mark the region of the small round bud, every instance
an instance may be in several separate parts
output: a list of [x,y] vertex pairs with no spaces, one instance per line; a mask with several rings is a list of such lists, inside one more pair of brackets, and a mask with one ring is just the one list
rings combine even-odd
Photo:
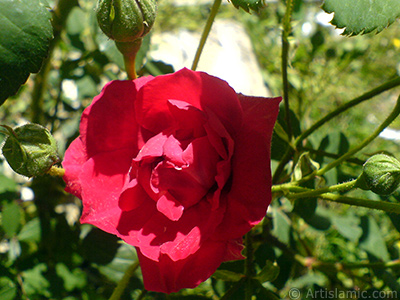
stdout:
[[388,195],[392,193],[399,187],[400,183],[400,162],[393,157],[385,154],[377,154],[368,159],[365,163],[363,167],[363,171],[357,180],[356,186],[362,189],[366,190],[370,190],[377,194],[382,195]]
[[10,166],[16,173],[29,177],[31,177],[45,174],[55,163],[59,161],[56,142],[48,130],[43,126],[36,124],[28,124],[12,129],[9,126],[1,125],[8,130],[8,135],[2,148],[2,152]]
[[117,42],[132,42],[139,38],[143,38],[151,29],[154,23],[156,15],[156,0],[99,0],[97,7],[97,17],[98,23],[101,29],[109,38],[114,40]]

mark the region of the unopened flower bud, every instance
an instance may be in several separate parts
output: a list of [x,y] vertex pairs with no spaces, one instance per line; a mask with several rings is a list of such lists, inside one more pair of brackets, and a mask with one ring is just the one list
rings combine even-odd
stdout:
[[140,38],[143,38],[151,29],[154,23],[156,15],[156,0],[99,0],[97,7],[97,17],[98,23],[101,29],[109,38],[114,40],[117,42],[132,42]]
[[8,131],[8,135],[2,148],[2,152],[7,161],[12,169],[17,173],[28,177],[32,177],[45,174],[55,163],[59,161],[56,142],[48,130],[43,126],[36,124],[28,124],[12,129],[8,126],[2,125]]
[[383,154],[377,154],[368,159],[365,163],[363,167],[363,171],[357,180],[357,187],[366,190],[370,190],[377,194],[382,195],[388,195],[392,193],[399,187],[400,183],[400,163],[398,160],[391,156]]

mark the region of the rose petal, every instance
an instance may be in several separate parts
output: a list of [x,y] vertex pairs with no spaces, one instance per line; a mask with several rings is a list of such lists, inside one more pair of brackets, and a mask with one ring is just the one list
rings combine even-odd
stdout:
[[173,135],[178,139],[182,141],[189,139],[197,138],[205,135],[205,131],[203,126],[206,121],[206,117],[204,113],[198,109],[191,105],[183,101],[175,100],[169,100],[168,103],[170,111],[176,125],[174,126],[176,129]]
[[118,204],[120,195],[127,179],[131,163],[131,154],[129,149],[116,150],[118,151],[100,153],[89,159],[83,166],[79,178],[82,188],[82,194],[83,210],[81,220],[82,223],[88,223],[94,225],[107,232],[117,234],[116,228],[122,211]]
[[184,288],[194,288],[211,276],[216,270],[222,262],[232,257],[231,252],[232,247],[228,243],[206,240],[196,252],[184,259],[176,261],[172,260],[169,255],[161,254],[159,262],[150,259],[141,253],[140,249],[137,250],[143,276],[144,285],[147,290],[166,293],[176,292]]
[[226,200],[228,204],[226,213],[224,219],[217,232],[214,238],[221,239],[231,239],[240,237],[246,233],[265,216],[266,210],[271,200],[271,181],[270,158],[270,144],[274,125],[278,114],[280,98],[272,98],[268,99],[238,95],[244,112],[243,119],[243,125],[239,133],[235,139],[235,151],[233,156],[232,169],[232,186]]
[[64,159],[62,165],[65,170],[65,174],[63,178],[66,183],[66,187],[65,190],[81,199],[82,199],[81,192],[81,182],[80,184],[79,176],[82,170],[82,166],[87,160],[85,148],[80,138],[76,138],[70,145],[65,153]]
[[150,197],[147,194],[135,178],[130,181],[123,189],[120,196],[119,201],[119,207],[124,211],[129,211],[137,208],[141,206],[144,201]]
[[[168,254],[173,259],[177,260],[196,252],[200,248],[201,244],[209,238],[223,218],[225,207],[220,207],[219,209],[212,211],[209,203],[205,201],[201,201],[195,206],[187,209],[178,221],[172,221],[161,213],[154,213],[151,208],[147,208],[145,213],[150,218],[142,218],[145,223],[140,224],[133,220],[129,220],[136,217],[133,213],[127,212],[121,216],[120,225],[124,223],[123,232],[121,226],[119,232],[123,235],[123,239],[130,244],[138,247],[142,252],[142,254],[153,260],[158,261],[162,248],[164,254]],[[130,229],[130,222],[134,223]],[[197,238],[193,234],[198,234]],[[165,252],[170,250],[172,253]],[[193,231],[194,227],[198,229]],[[167,243],[168,246],[162,246]]]
[[135,104],[137,122],[145,128],[156,134],[174,126],[174,119],[170,111],[168,103],[169,100],[178,100],[183,101],[203,111],[207,108],[216,114],[230,134],[234,134],[240,127],[242,115],[241,107],[235,92],[225,81],[202,72],[194,72],[187,69],[183,69],[174,73],[155,77],[152,81],[147,83],[138,93],[138,100]]
[[171,160],[184,163],[186,165],[179,166],[175,166],[167,160],[160,164],[154,169],[153,174],[154,183],[157,183],[156,188],[160,191],[167,191],[186,208],[195,204],[204,197],[215,183],[216,169],[217,164],[220,159],[219,155],[210,144],[206,136],[195,140],[182,152],[177,149],[173,152],[171,147],[167,148],[169,158],[175,154],[177,158],[171,158]]
[[163,157],[164,155],[166,161],[170,162],[173,165],[179,168],[181,168],[186,165],[187,165],[187,163],[183,158],[182,156],[183,152],[180,141],[175,138],[176,137],[172,135],[168,137],[163,146]]
[[176,221],[180,219],[184,211],[184,207],[175,199],[168,193],[166,193],[159,198],[157,202],[157,210],[162,213],[168,218],[173,221]]
[[125,148],[129,148],[133,153],[138,151],[137,141],[135,137],[138,130],[135,118],[134,104],[138,90],[144,84],[152,80],[151,76],[147,77],[143,77],[134,81],[112,81],[105,86],[100,94],[95,98],[90,106],[86,108],[82,116],[80,128],[80,134],[89,157],[102,152],[112,151]]
[[149,139],[141,149],[134,161],[138,162],[146,158],[151,158],[162,157],[163,155],[163,151],[164,145],[166,141],[168,138],[168,136],[162,133],[159,134]]

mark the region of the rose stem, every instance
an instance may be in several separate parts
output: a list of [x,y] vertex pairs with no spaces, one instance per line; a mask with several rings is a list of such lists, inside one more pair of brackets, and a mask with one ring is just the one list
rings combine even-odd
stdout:
[[343,112],[357,105],[378,95],[382,93],[400,85],[400,77],[396,77],[396,78],[385,83],[367,92],[362,95],[347,102],[340,106],[336,109],[322,118],[309,128],[305,131],[297,138],[295,142],[295,146],[297,146],[306,138],[312,133],[326,123]]
[[197,68],[200,57],[205,45],[206,41],[211,30],[211,28],[216,16],[222,1],[223,0],[215,0],[211,9],[210,14],[208,18],[201,37],[195,56],[195,57],[191,68],[194,72]]
[[253,294],[253,290],[251,278],[253,278],[254,274],[253,253],[254,249],[253,248],[252,237],[252,233],[250,230],[245,236],[246,255],[245,266],[245,273],[246,277],[245,288],[245,300],[251,300]]
[[124,59],[125,69],[129,80],[133,80],[137,78],[137,75],[135,65],[135,58],[129,57],[131,56],[127,56],[123,55]]
[[[293,199],[304,198],[317,197],[324,200],[351,205],[381,210],[386,212],[400,214],[400,204],[383,201],[379,201],[360,198],[350,197],[326,192],[328,191],[345,191],[346,189],[350,189],[352,185],[354,185],[356,180],[345,183],[341,184],[335,185],[331,187],[322,188],[317,190],[313,190],[289,184],[276,185],[272,187],[272,192],[292,192],[285,196],[289,199]],[[323,192],[321,193],[317,195],[318,192]]]
[[139,261],[137,260],[128,268],[123,276],[123,277],[119,282],[113,293],[109,299],[110,300],[120,300],[122,295],[124,291],[128,285],[130,279],[139,266]]
[[365,147],[377,137],[384,129],[390,125],[393,121],[400,113],[400,95],[397,100],[396,104],[393,110],[390,114],[372,134],[356,147],[355,147],[334,161],[330,163],[324,167],[320,169],[301,179],[300,182],[304,182],[316,176],[320,176],[322,175],[331,169],[339,165],[344,161]]
[[290,116],[289,101],[289,85],[287,69],[288,69],[288,61],[289,51],[290,45],[288,39],[290,33],[292,29],[291,25],[291,21],[293,9],[293,0],[286,0],[286,10],[283,21],[282,44],[282,61],[281,59],[282,67],[283,93],[285,112],[285,118],[287,126],[287,133],[290,140],[292,137],[292,132]]
[[[301,135],[297,137],[294,143],[294,146],[297,147],[310,135],[326,123],[335,117],[347,110],[351,108],[384,92],[396,87],[400,85],[400,77],[396,77],[396,78],[385,83],[365,93],[360,96],[349,101],[340,106],[336,109],[322,118],[313,125],[308,129],[304,131]],[[288,148],[275,171],[273,177],[273,183],[277,183],[280,175],[288,161],[289,161],[294,152],[293,148]]]
[[54,38],[50,42],[47,58],[43,62],[41,69],[34,79],[34,86],[32,92],[31,109],[32,113],[31,120],[33,123],[44,124],[44,113],[43,109],[44,93],[47,90],[48,76],[52,66],[51,64],[53,52],[61,38],[61,34],[65,27],[67,18],[69,14],[75,6],[78,6],[78,0],[58,0],[55,5],[52,11],[52,24],[54,29],[53,34]]

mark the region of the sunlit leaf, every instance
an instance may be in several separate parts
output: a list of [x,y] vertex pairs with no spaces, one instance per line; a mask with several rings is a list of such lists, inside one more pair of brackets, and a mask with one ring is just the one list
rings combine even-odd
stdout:
[[368,33],[376,30],[379,32],[386,28],[400,16],[400,0],[354,0],[350,1],[346,0],[325,0],[323,7],[326,12],[335,14],[331,23],[339,28],[345,28],[344,35],[354,35]]
[[265,0],[230,0],[235,7],[237,8],[241,8],[248,12],[251,10],[258,11],[264,6],[265,6]]

